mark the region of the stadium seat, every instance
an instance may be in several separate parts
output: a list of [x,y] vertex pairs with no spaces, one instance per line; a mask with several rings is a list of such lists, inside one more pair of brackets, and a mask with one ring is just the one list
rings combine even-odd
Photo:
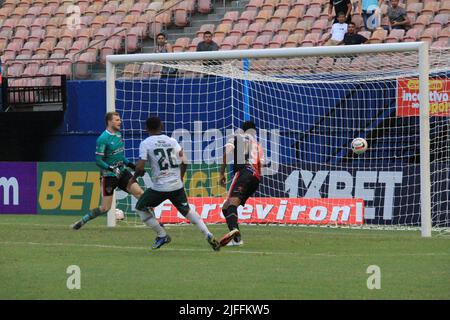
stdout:
[[264,49],[268,44],[272,37],[272,35],[260,35],[253,41],[252,48],[257,49]]
[[19,21],[19,19],[18,18],[12,19],[14,18],[7,18],[3,23],[1,27],[1,31],[8,30],[14,30],[16,27]]
[[206,14],[211,12],[213,7],[211,0],[198,0],[197,4],[198,6],[198,12]]
[[248,49],[253,42],[255,38],[255,36],[253,35],[247,35],[240,38],[237,45],[237,49]]
[[53,49],[52,51],[53,53],[57,53],[64,54],[69,51],[69,50],[72,46],[73,42],[71,39],[67,39],[65,40],[60,40],[57,44]]
[[28,38],[29,34],[29,30],[27,29],[17,29],[13,37],[11,39],[12,42],[23,42]]
[[56,43],[56,42],[59,38],[61,30],[57,29],[51,29],[47,30],[44,37],[44,41],[53,41],[55,45]]
[[310,29],[312,33],[321,33],[327,30],[329,25],[330,24],[328,20],[316,20],[311,27],[311,29]]
[[246,35],[250,35],[257,36],[262,30],[265,24],[264,22],[253,22],[248,28],[245,34]]
[[388,43],[396,43],[401,41],[405,34],[405,30],[399,29],[393,29],[385,39],[385,42]]
[[353,16],[352,14],[352,22],[356,24],[355,25],[356,31],[359,31],[363,26],[364,28],[364,24],[362,16],[358,14],[354,14]]
[[300,42],[304,39],[305,35],[300,33],[295,33],[297,34],[290,34],[286,40],[284,44],[284,47],[297,47]]
[[440,2],[438,1],[428,1],[426,2],[425,2],[424,6],[421,12],[422,15],[433,15],[440,10]]
[[8,7],[2,6],[4,7],[0,8],[0,19],[3,20],[7,19],[10,15],[11,12],[13,11],[14,7]]
[[[102,4],[97,2],[90,5],[85,11],[84,15],[88,16],[92,16],[94,17],[99,16],[99,12],[102,8],[103,6]],[[118,10],[115,11],[118,12]]]
[[225,37],[220,47],[220,50],[230,50],[234,49],[237,45],[240,38],[240,35],[231,35],[226,37]]
[[49,17],[49,18],[54,16],[58,8],[58,6],[53,4],[54,5],[48,5],[42,8],[41,12],[40,10],[40,16],[38,17]]
[[221,20],[221,23],[233,23],[237,22],[237,21],[239,17],[239,11],[227,11],[224,16]]
[[285,43],[288,37],[288,34],[277,34],[269,41],[268,46],[270,48],[278,48],[282,47]]
[[126,45],[127,51],[128,53],[132,53],[136,52],[141,49],[140,48],[140,41],[142,32],[143,32],[141,28],[135,27],[130,29],[126,36]]
[[305,7],[304,8],[306,12],[306,9],[309,5],[311,1],[312,0],[294,0],[292,4],[291,3],[291,8]]
[[446,28],[441,30],[438,35],[437,37],[437,41],[442,41],[442,42],[450,40],[450,26]]
[[258,11],[262,6],[264,2],[264,0],[250,0],[248,4],[245,6],[245,10]]
[[429,27],[437,27],[442,28],[446,26],[449,22],[450,14],[446,13],[440,13],[435,16],[429,25]]
[[140,15],[145,12],[146,7],[147,9],[148,3],[142,2],[137,2],[131,7],[128,13],[134,15]]
[[278,34],[284,34],[289,35],[295,28],[297,24],[297,22],[295,21],[285,21],[280,27],[278,30]]
[[197,46],[199,42],[203,41],[202,37],[197,37],[193,39],[192,40],[188,47],[188,51],[196,51]]
[[303,47],[315,46],[317,45],[319,40],[320,40],[321,34],[322,33],[309,33],[309,35],[308,33],[302,42],[301,40],[300,46]]
[[187,48],[189,44],[190,38],[186,37],[180,37],[182,38],[177,38],[173,46],[172,47],[174,52],[182,52]]
[[265,9],[267,10],[262,10],[258,12],[257,16],[255,18],[255,22],[260,22],[265,23],[271,18],[273,14],[273,10],[271,9]]
[[449,46],[449,41],[447,40],[440,40],[436,41],[431,44],[431,48],[445,48]]
[[174,22],[175,26],[180,27],[184,27],[188,25],[189,25],[189,16],[188,11],[184,8],[177,8],[175,9],[174,10]]
[[228,34],[231,36],[236,36],[240,37],[245,33],[249,26],[248,22],[241,22],[236,24],[235,24]]
[[277,9],[287,9],[289,10],[291,8],[291,4],[292,0],[280,0],[277,6]]
[[[83,39],[76,40],[68,50],[69,53],[76,53],[83,49],[87,47],[89,43],[89,40],[86,38],[81,38]],[[56,54],[57,56],[61,56],[61,54]],[[62,55],[63,57],[66,55]],[[53,54],[52,55],[53,57]]]
[[444,2],[443,0],[440,8],[438,12],[441,14],[445,13],[450,14],[450,0],[444,0]]
[[379,29],[378,29],[374,31],[372,35],[369,39],[369,43],[380,43],[384,42],[384,41],[387,36],[387,30]]
[[34,54],[36,50],[39,46],[39,42],[35,41],[32,41],[28,40],[24,45],[20,51],[20,54],[30,54],[30,57]]
[[265,24],[260,33],[260,35],[268,35],[272,36],[273,34],[277,33],[281,25],[281,22],[279,21],[270,21]]
[[422,31],[422,29],[414,29],[414,28],[408,30],[403,38],[403,42],[412,42],[417,41]]
[[310,7],[303,16],[303,20],[306,21],[313,21],[317,19],[320,16],[321,12],[321,8],[319,7]]
[[270,18],[270,22],[276,22],[280,24],[281,24],[288,15],[289,13],[289,9],[287,8],[278,8],[274,13],[272,17]]
[[79,29],[76,35],[76,39],[79,40],[85,40],[90,41],[93,35],[94,30],[90,28],[83,28]]
[[38,62],[29,62],[23,71],[22,76],[27,77],[35,77],[39,69],[40,65]]
[[121,42],[116,39],[108,39],[100,50],[100,61],[102,64],[106,64],[106,56],[108,55],[112,55],[116,53],[117,53],[121,46]]
[[10,13],[9,17],[12,18],[17,18],[19,19],[23,17],[27,12],[29,7],[18,6]]
[[172,23],[172,14],[169,10],[169,12],[163,12],[156,16],[155,21],[155,22],[159,22],[161,23],[163,27],[170,27]]
[[31,28],[31,24],[33,20],[33,18],[21,18],[18,22],[16,26],[16,31],[20,30],[21,29],[27,29],[27,30]]
[[241,15],[238,20],[238,23],[245,23],[249,24],[253,23],[256,17],[257,13],[257,11],[253,10],[248,10],[250,11],[245,11],[241,13]]
[[264,0],[264,2],[261,7],[261,10],[270,10],[274,11],[277,6],[279,2],[279,0]]
[[184,0],[183,3],[185,8],[189,14],[193,14],[195,12],[196,6],[196,0]]
[[311,28],[313,22],[311,20],[307,21],[303,20],[304,21],[299,21],[293,31],[295,33],[303,33],[305,34],[309,32]]
[[432,42],[436,39],[437,39],[439,32],[440,34],[441,28],[439,27],[440,28],[435,28],[429,27],[423,31],[419,38],[420,41],[424,41],[429,43],[431,45]]
[[229,23],[222,24],[224,23],[218,25],[214,33],[214,36],[217,37],[221,37],[223,38],[227,36],[230,31],[232,27],[233,26]]
[[412,25],[414,29],[418,29],[423,30],[428,26],[431,21],[432,17],[432,15],[427,15],[421,14]]
[[423,3],[418,2],[416,3],[408,3],[406,7],[406,11],[407,13],[411,13],[417,15],[422,11],[423,7]]
[[305,8],[304,6],[300,6],[300,7],[291,8],[284,21],[285,22],[293,22],[297,23],[304,14],[305,12]]
[[198,32],[197,30],[196,37],[203,37],[203,33],[206,31],[211,31],[209,32],[214,33],[215,29],[215,25],[213,24],[202,24],[200,28]]
[[103,27],[107,20],[107,17],[103,16],[95,16],[92,21],[91,24],[91,28],[95,29],[99,29]]
[[115,27],[119,25],[124,17],[120,15],[110,15],[107,19],[105,23],[104,22],[104,27],[114,28]]

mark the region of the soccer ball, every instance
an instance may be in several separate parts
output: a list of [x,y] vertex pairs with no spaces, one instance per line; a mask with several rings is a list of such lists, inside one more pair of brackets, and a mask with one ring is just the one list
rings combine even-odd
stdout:
[[356,138],[352,141],[351,145],[352,149],[355,154],[360,154],[364,153],[367,149],[368,148],[368,144],[366,140],[362,138]]
[[115,213],[116,219],[117,221],[121,221],[125,219],[125,217],[124,213],[121,209],[117,209],[116,207]]

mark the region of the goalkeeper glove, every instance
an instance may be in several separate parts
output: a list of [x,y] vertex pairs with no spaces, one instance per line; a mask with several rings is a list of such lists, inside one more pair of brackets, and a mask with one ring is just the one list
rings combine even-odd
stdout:
[[134,172],[136,169],[136,165],[133,163],[131,162],[127,164],[127,167],[131,168]]
[[115,174],[116,178],[118,178],[119,179],[121,175],[121,172],[119,168],[117,167],[109,166],[108,169],[109,170]]

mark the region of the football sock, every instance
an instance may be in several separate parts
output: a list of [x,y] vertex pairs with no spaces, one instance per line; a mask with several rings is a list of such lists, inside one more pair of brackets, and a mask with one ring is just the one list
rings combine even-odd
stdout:
[[151,228],[156,232],[158,237],[165,237],[167,234],[165,230],[159,223],[154,216],[153,213],[146,212],[138,210],[135,211],[140,215],[141,219],[142,222]]
[[83,224],[84,223],[86,223],[91,220],[94,219],[99,216],[105,213],[100,210],[100,208],[95,208],[90,212],[82,217]]
[[239,229],[238,224],[238,218],[237,207],[233,205],[230,205],[227,209],[226,215],[224,212],[224,214],[228,227],[230,231],[234,229]]
[[196,225],[205,236],[206,239],[211,233],[201,218],[196,212],[191,210],[186,216],[186,217],[192,224]]

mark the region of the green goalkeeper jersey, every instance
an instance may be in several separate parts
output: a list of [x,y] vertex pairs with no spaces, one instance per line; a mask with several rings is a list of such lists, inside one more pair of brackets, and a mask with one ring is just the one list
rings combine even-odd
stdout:
[[118,167],[121,171],[126,170],[126,165],[131,162],[125,157],[124,150],[124,143],[120,132],[112,133],[107,130],[105,130],[98,138],[96,142],[96,163],[101,169],[101,176],[115,176],[113,172],[108,169],[110,166],[114,167]]

